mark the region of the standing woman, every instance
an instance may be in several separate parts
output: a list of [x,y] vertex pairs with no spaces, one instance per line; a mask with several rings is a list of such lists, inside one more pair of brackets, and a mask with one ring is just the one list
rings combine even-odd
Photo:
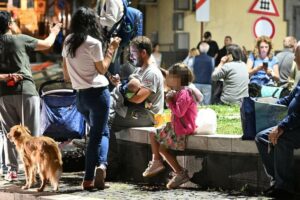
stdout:
[[[95,188],[100,189],[104,189],[104,181],[107,162],[107,155],[109,146],[109,133],[108,124],[109,104],[110,94],[108,90],[108,81],[104,75],[110,65],[114,51],[118,48],[120,42],[120,38],[114,38],[107,49],[105,57],[102,51],[102,43],[100,40],[100,27],[98,18],[95,12],[91,8],[80,7],[75,13],[72,18],[71,25],[71,33],[67,37],[64,43],[62,55],[63,56],[64,80],[70,80],[73,88],[77,90],[76,104],[79,111],[84,117],[90,127],[89,139],[86,152],[85,167],[85,172],[84,179],[82,183],[82,189],[87,190]],[[96,169],[94,168],[99,165]],[[95,172],[96,174],[94,179]]]

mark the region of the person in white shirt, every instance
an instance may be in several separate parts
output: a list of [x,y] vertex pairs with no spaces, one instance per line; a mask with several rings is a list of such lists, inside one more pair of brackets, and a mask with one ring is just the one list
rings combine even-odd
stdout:
[[123,1],[121,0],[106,0],[101,10],[100,17],[100,23],[101,27],[106,29],[106,31],[110,31],[114,24],[115,24],[121,19],[124,14],[124,8]]
[[160,47],[158,43],[154,43],[153,46],[153,51],[151,55],[152,55],[155,60],[157,66],[160,68],[162,63],[162,53],[160,51]]
[[[113,26],[121,20],[124,14],[124,7],[123,0],[106,0],[103,6],[102,7],[100,14],[100,24],[103,31],[103,35],[106,41],[110,41],[111,34],[115,34],[113,33],[121,24],[121,23],[115,27]],[[114,58],[109,67],[109,72],[112,74],[119,74],[120,68],[120,57],[122,51],[120,47],[115,53]],[[114,85],[110,85],[110,90],[112,90],[113,86]],[[113,28],[114,30],[111,29]]]
[[[84,179],[81,187],[85,190],[89,190],[93,188],[104,189],[104,181],[107,163],[107,157],[109,142],[109,135],[108,120],[110,100],[110,94],[108,90],[108,81],[104,75],[106,72],[111,62],[113,53],[118,47],[121,39],[117,37],[113,38],[106,51],[105,57],[102,52],[102,43],[99,39],[101,34],[99,21],[95,12],[89,8],[82,7],[77,10],[72,18],[71,25],[71,33],[67,37],[64,43],[62,55],[63,59],[64,78],[66,81],[70,80],[73,88],[77,90],[76,103],[77,108],[84,117],[90,128],[89,135],[89,139],[86,152],[85,167],[85,172]],[[94,176],[96,165],[100,165],[96,170],[96,175]]]

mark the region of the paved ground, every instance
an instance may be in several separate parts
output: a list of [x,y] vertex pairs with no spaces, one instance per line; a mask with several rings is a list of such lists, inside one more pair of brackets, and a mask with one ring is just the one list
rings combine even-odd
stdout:
[[225,192],[209,190],[204,191],[186,188],[174,190],[166,190],[164,186],[157,186],[137,185],[128,183],[112,182],[108,182],[109,187],[104,190],[100,191],[95,190],[90,192],[80,190],[80,184],[84,173],[78,172],[80,173],[64,173],[60,182],[60,191],[56,193],[51,191],[51,187],[47,186],[45,192],[41,193],[35,192],[36,188],[25,191],[20,189],[24,182],[24,176],[20,176],[20,181],[13,183],[8,183],[2,179],[0,181],[0,200],[71,200],[83,200],[104,199],[119,200],[134,199],[138,200],[143,199],[181,199],[212,199],[216,200],[235,199],[268,199],[263,197],[258,197],[229,194]]

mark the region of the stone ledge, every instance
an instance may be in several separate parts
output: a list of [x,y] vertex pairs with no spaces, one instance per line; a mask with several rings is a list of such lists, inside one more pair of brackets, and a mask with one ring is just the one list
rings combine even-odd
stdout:
[[[188,137],[187,142],[187,149],[192,150],[197,150],[217,152],[239,153],[243,153],[258,154],[258,151],[254,141],[248,140],[242,140],[240,135],[217,134],[213,135],[193,135]],[[125,129],[119,132],[116,132],[116,139],[120,140],[139,143],[146,144],[151,144],[149,139],[148,134],[157,130],[153,127],[135,127],[133,128]],[[295,155],[300,155],[300,149],[295,151]]]

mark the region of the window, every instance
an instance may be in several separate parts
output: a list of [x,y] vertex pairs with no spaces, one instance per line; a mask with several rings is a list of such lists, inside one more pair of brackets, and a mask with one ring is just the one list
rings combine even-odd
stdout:
[[190,6],[190,0],[174,0],[174,9],[177,10],[189,10]]
[[174,13],[173,16],[173,30],[184,30],[184,13]]
[[141,5],[157,5],[157,0],[140,0],[139,3]]
[[176,33],[174,34],[174,38],[175,50],[189,50],[189,33],[187,32],[179,32],[181,33]]

